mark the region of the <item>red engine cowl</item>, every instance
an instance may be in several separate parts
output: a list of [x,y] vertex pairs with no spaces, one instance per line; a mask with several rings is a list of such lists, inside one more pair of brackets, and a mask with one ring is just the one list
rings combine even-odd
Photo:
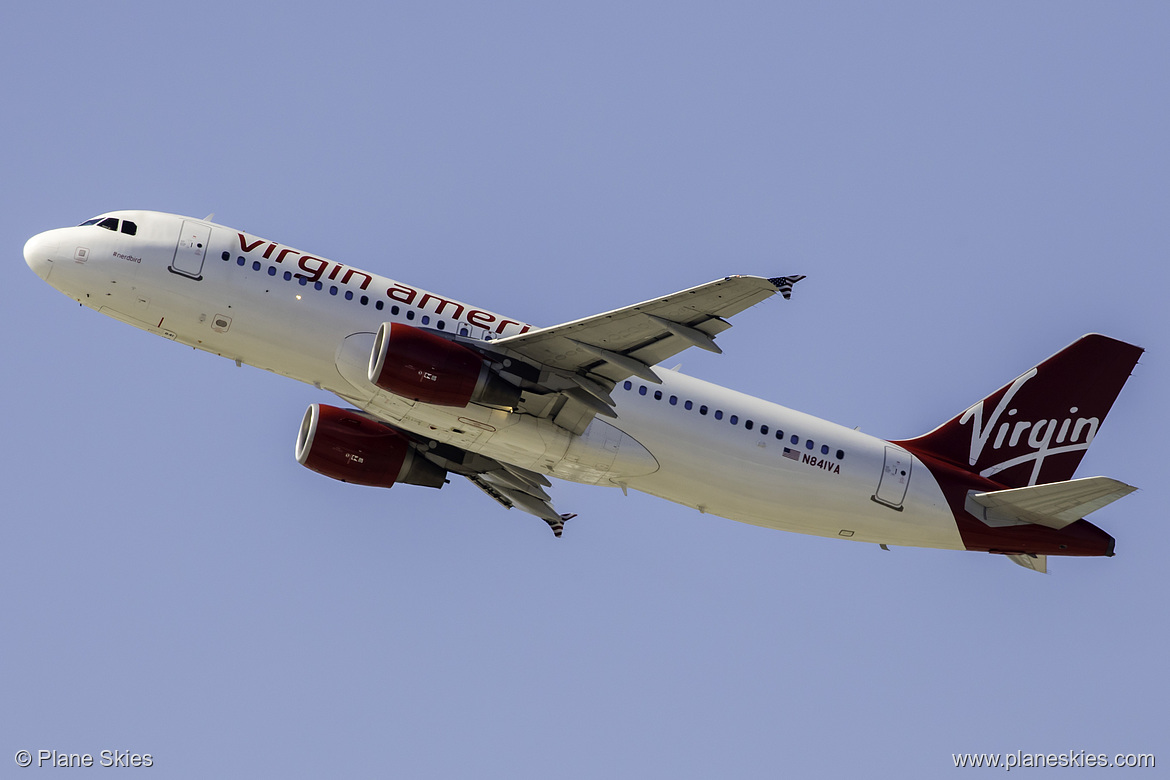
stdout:
[[439,488],[445,483],[446,471],[420,455],[407,437],[391,428],[354,412],[326,405],[314,404],[305,412],[296,444],[296,460],[315,472],[348,483],[390,488],[394,483],[406,483]]
[[401,323],[382,323],[376,336],[368,373],[369,380],[378,387],[413,400],[441,406],[464,407],[472,403],[511,408],[519,404],[521,390],[493,372],[483,357],[471,349],[424,330]]

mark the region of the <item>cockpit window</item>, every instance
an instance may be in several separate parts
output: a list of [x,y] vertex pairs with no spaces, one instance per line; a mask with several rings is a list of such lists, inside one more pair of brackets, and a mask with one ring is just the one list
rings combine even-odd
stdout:
[[[110,218],[94,217],[83,222],[78,226],[91,226],[95,225],[116,232],[119,230],[119,220],[116,218]],[[121,233],[132,236],[137,234],[137,224],[126,219],[121,222]]]

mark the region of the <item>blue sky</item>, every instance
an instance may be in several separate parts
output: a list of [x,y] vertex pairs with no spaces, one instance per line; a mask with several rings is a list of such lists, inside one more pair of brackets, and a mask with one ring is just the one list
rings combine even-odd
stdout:
[[[1170,12],[1161,3],[625,3],[211,4],[21,4],[7,11],[2,38],[6,280],[4,518],[0,526],[0,767],[19,749],[153,754],[153,776],[648,777],[940,777],[958,752],[1170,753],[1165,714],[1166,389],[1170,102]],[[557,507],[579,513],[558,542],[537,519],[500,509],[467,484],[382,491],[336,484],[298,466],[291,452],[304,407],[331,399],[313,388],[178,346],[77,307],[27,270],[20,249],[29,235],[124,207],[201,216],[542,325],[574,319],[735,273],[808,274],[789,303],[775,299],[742,314],[719,340],[726,354],[684,353],[683,371],[890,439],[922,433],[1086,332],[1098,331],[1148,348],[1077,475],[1112,475],[1143,489],[1093,517],[1119,540],[1115,559],[1053,560],[1046,578],[986,555],[877,547],[768,531],[706,516],[642,495],[556,483]]]

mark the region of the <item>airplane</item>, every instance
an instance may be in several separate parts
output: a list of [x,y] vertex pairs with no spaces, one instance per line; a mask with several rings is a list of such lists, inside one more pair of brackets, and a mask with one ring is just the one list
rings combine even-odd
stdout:
[[730,327],[729,318],[778,294],[787,300],[802,277],[731,276],[630,306],[546,328],[531,324],[203,219],[137,210],[116,211],[33,236],[24,246],[25,263],[47,283],[84,306],[164,338],[307,383],[343,399],[346,408],[313,402],[300,422],[294,453],[298,463],[325,476],[353,484],[383,487],[405,484],[439,488],[461,475],[502,506],[540,517],[559,538],[570,515],[554,508],[549,477],[646,493],[709,514],[757,526],[881,545],[977,551],[1001,555],[1026,568],[1047,573],[1047,556],[1114,556],[1115,539],[1083,518],[1137,489],[1113,478],[1072,476],[1144,350],[1100,334],[1086,335],[921,437],[888,441],[659,366],[691,346],[720,354],[715,338]]

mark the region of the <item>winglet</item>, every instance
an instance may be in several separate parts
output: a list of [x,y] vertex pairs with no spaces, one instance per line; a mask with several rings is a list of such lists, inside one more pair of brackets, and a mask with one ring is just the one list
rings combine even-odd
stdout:
[[563,514],[560,514],[558,519],[554,521],[547,518],[543,518],[552,530],[556,538],[561,538],[564,525],[565,522],[572,519],[577,516],[575,513],[567,513]]
[[790,299],[793,285],[806,277],[805,275],[788,276],[769,278],[769,282],[773,284],[786,300]]

